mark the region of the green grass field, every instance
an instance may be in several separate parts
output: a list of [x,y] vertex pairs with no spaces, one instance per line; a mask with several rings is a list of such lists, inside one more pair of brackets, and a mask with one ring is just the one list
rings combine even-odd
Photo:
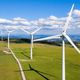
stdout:
[[[44,44],[36,44],[36,43],[34,44],[33,55],[33,60],[30,60],[30,44],[24,43],[20,43],[22,44],[18,43],[17,44],[15,43],[11,43],[11,48],[16,55],[20,61],[22,65],[27,80],[61,80],[61,64],[62,66],[61,59],[62,61],[61,55],[62,57],[61,52],[62,50],[61,46],[57,46]],[[7,43],[2,43],[1,41],[0,45],[1,49],[0,47],[0,80],[21,80],[20,72],[18,68],[18,66],[16,62],[12,56],[13,55],[3,53],[2,50],[4,50],[5,46],[7,46]],[[66,80],[80,80],[80,54],[77,53],[70,45],[66,45]],[[31,65],[31,69],[30,67]]]

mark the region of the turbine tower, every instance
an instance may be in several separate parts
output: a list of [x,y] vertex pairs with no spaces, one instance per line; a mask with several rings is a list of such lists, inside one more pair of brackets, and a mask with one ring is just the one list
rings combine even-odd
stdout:
[[[7,27],[9,26],[5,27],[8,33],[8,49],[11,51],[12,55],[16,61],[19,67],[21,76],[22,78],[22,80],[26,80],[25,74],[24,74],[22,66],[19,60],[16,56],[15,54],[10,47],[10,34],[16,30],[17,28],[9,30]],[[11,28],[11,27],[10,26],[10,28]]]
[[32,61],[33,57],[33,35],[38,32],[41,28],[41,27],[37,29],[32,32],[30,32],[22,28],[20,29],[23,31],[30,35],[31,35],[31,40],[30,53],[30,58]]
[[3,41],[3,32],[1,30],[1,41]]
[[37,41],[49,40],[50,39],[61,38],[62,40],[62,80],[66,80],[65,75],[65,39],[64,41],[65,37],[72,46],[73,46],[76,51],[80,54],[80,51],[77,47],[73,42],[69,36],[67,34],[67,30],[70,23],[73,10],[74,6],[74,4],[73,4],[70,11],[65,23],[66,24],[62,27],[64,28],[62,34],[54,36],[52,36],[44,38],[33,40],[34,42]]
[[8,49],[10,49],[10,34],[16,30],[11,29],[10,31],[7,27],[6,25],[6,30],[8,34]]

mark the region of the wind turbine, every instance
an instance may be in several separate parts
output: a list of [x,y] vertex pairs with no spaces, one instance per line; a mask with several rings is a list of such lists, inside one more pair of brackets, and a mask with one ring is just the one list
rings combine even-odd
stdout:
[[8,41],[8,47],[7,45],[8,49],[10,49],[10,34],[16,30],[11,29],[10,31],[7,27],[6,25],[6,30],[8,34],[8,39],[7,37]]
[[1,41],[3,41],[3,37],[4,31],[5,31],[3,26],[0,24],[0,31],[1,37]]
[[3,41],[3,32],[1,31],[0,30],[1,34],[1,41]]
[[30,58],[32,61],[33,57],[33,35],[38,32],[41,28],[41,27],[37,29],[32,32],[30,32],[22,28],[20,29],[25,32],[31,36],[31,40],[30,53]]
[[[5,29],[7,33],[7,39],[8,43],[7,41],[7,47],[8,51],[4,50],[6,51],[3,52],[8,53],[10,52],[7,52],[11,50],[10,45],[10,34],[15,31],[15,29],[11,29],[11,27],[9,26],[4,26]],[[9,28],[8,29],[8,27],[9,27]],[[9,31],[9,29],[10,29],[10,30]]]
[[5,27],[8,33],[8,49],[11,51],[12,55],[16,61],[19,67],[22,79],[22,80],[26,80],[25,74],[24,74],[22,66],[19,60],[16,56],[15,54],[10,47],[10,34],[16,30],[17,29],[16,27],[14,31],[13,29],[9,30],[9,29]]
[[78,48],[73,42],[69,36],[67,34],[67,29],[71,20],[71,16],[73,11],[74,5],[75,4],[73,4],[70,11],[65,23],[64,28],[62,34],[54,36],[52,36],[44,38],[33,40],[34,41],[41,41],[45,40],[54,39],[59,37],[62,38],[62,80],[66,80],[65,75],[65,39],[64,41],[65,37],[72,46],[73,46],[76,51],[80,54],[80,50]]

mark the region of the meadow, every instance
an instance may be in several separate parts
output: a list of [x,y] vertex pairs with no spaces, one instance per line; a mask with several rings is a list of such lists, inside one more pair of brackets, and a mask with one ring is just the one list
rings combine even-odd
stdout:
[[[60,46],[46,44],[38,43],[34,43],[33,54],[33,60],[30,60],[30,44],[28,43],[11,43],[10,46],[13,51],[20,61],[22,65],[27,80],[61,80],[62,74],[61,76],[62,72],[62,47]],[[6,54],[2,51],[7,47],[7,43],[5,42],[0,42],[0,80],[21,80],[21,77],[20,72],[18,66],[16,62],[11,54]],[[66,80],[80,80],[80,54],[77,53],[73,47],[67,44],[66,45]]]

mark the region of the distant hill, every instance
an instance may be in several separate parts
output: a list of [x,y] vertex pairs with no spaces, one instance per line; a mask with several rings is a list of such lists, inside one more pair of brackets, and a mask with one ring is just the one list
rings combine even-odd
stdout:
[[[23,34],[19,34],[17,35],[10,35],[10,38],[21,39],[30,39],[30,35]],[[80,42],[80,35],[69,35],[72,40],[78,42]],[[38,38],[42,38],[47,37],[52,35],[34,35],[34,39]],[[58,39],[59,40],[55,39],[56,40],[52,39],[54,40],[46,40],[49,42],[58,41],[62,41]],[[6,36],[2,36],[5,38],[7,38],[7,35],[4,35]],[[1,36],[0,35],[0,37],[1,37]]]

